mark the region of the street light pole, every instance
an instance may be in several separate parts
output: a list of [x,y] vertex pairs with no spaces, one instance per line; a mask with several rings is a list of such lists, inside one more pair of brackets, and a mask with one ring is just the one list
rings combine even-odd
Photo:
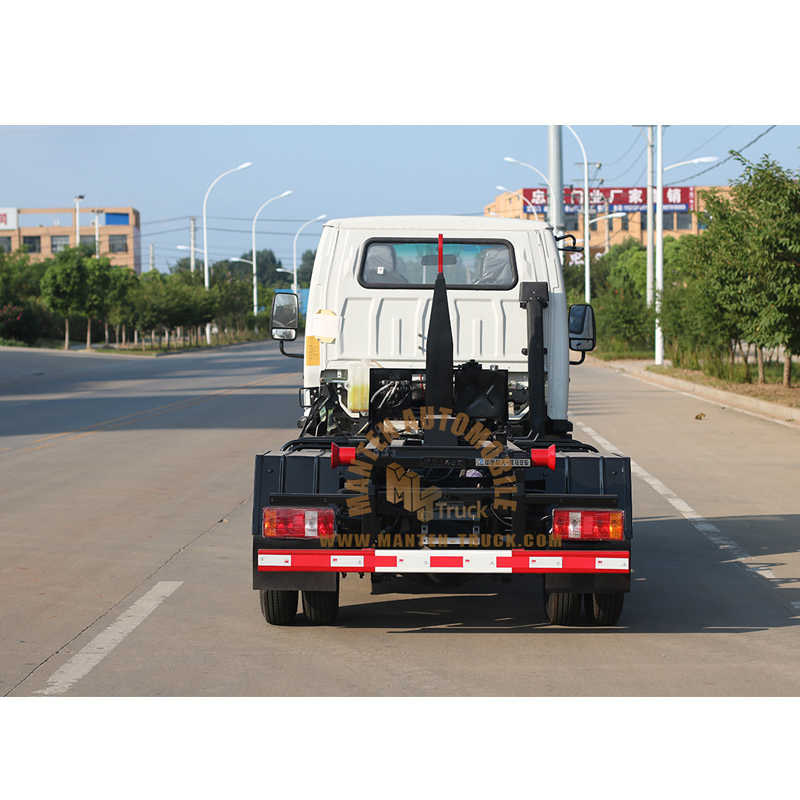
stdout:
[[281,194],[268,200],[259,208],[254,217],[252,228],[252,244],[253,258],[252,262],[253,270],[253,311],[255,317],[258,313],[257,278],[257,266],[256,243],[256,222],[260,213],[264,207],[273,201],[292,194],[292,190],[287,190]]
[[653,199],[653,127],[651,124],[647,129],[647,230],[646,285],[646,304],[648,308],[652,307],[653,301],[654,257],[653,251],[654,223]]
[[591,269],[590,260],[589,201],[589,190],[588,161],[583,143],[580,138],[571,126],[566,125],[578,142],[582,152],[584,161],[584,250],[585,272],[585,303],[590,305],[591,299],[590,270]]
[[298,292],[297,271],[296,248],[297,240],[300,233],[306,226],[312,223],[326,218],[327,214],[323,214],[313,219],[309,220],[300,227],[295,235],[293,243],[293,291],[295,294]]
[[[204,243],[204,284],[207,291],[210,287],[210,278],[208,253],[207,230],[207,201],[211,190],[217,182],[230,173],[252,166],[252,162],[245,162],[237,167],[227,171],[218,176],[210,185],[205,195],[203,203],[203,221]],[[209,321],[206,326],[206,334],[207,344],[211,345],[211,325]]]
[[655,253],[655,280],[656,284],[655,303],[656,322],[655,327],[655,365],[663,365],[664,355],[664,340],[660,317],[663,286],[663,125],[656,125],[656,132],[656,230]]
[[655,332],[655,365],[663,365],[664,357],[664,338],[661,323],[661,311],[664,282],[663,270],[664,266],[663,229],[663,172],[677,167],[699,163],[709,163],[719,160],[716,156],[702,157],[663,167],[663,126],[658,124],[656,135],[657,139],[656,146],[656,230],[655,253],[655,311],[656,315]]
[[511,157],[504,157],[504,161],[517,164],[528,168],[534,171],[539,175],[540,175],[547,185],[550,190],[552,198],[553,187],[549,179],[539,170],[531,165],[520,161]]
[[75,217],[75,236],[76,240],[75,245],[76,249],[80,244],[80,224],[79,220],[80,206],[80,201],[84,199],[84,195],[76,195],[74,199],[76,208]]
[[[511,157],[504,157],[504,160],[510,163],[514,163],[528,168],[534,171],[543,178],[548,187],[550,196],[550,211],[549,218],[550,223],[556,230],[557,211],[555,209],[558,199],[550,181],[541,171],[529,164],[520,161]],[[523,208],[524,211],[524,203]]]

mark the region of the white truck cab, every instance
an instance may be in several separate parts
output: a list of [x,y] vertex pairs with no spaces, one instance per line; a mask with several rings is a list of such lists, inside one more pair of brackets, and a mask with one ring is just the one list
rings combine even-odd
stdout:
[[[370,217],[332,220],[324,224],[310,286],[306,326],[304,386],[317,387],[322,379],[346,381],[349,390],[347,406],[353,413],[366,411],[363,393],[357,393],[365,366],[424,368],[433,285],[437,274],[437,236],[444,237],[444,271],[451,310],[454,362],[465,362],[471,359],[509,371],[510,386],[528,387],[526,315],[520,304],[520,285],[525,282],[541,282],[548,286],[549,296],[544,318],[544,338],[547,412],[551,419],[566,419],[568,400],[568,352],[567,309],[559,255],[551,227],[545,223],[511,219],[446,216],[414,216],[406,217]],[[517,416],[525,406],[518,404]]]

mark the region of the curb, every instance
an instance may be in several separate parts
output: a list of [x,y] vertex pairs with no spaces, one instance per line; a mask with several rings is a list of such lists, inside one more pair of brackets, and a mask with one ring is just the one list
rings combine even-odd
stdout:
[[587,355],[587,363],[626,374],[646,382],[659,385],[680,392],[689,393],[724,406],[752,413],[767,419],[800,427],[800,409],[751,398],[734,393],[647,371],[650,362],[635,362],[636,366],[626,364],[620,361],[606,362]]

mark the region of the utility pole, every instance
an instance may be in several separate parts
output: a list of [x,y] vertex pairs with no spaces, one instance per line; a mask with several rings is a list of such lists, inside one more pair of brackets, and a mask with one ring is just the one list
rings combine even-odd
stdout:
[[100,243],[99,224],[99,216],[100,212],[99,208],[94,210],[95,215],[94,219],[95,229],[95,258],[99,258]]
[[548,167],[551,196],[549,206],[549,221],[557,236],[563,231],[565,226],[563,202],[563,169],[561,125],[549,125],[548,130]]
[[75,201],[75,247],[77,248],[80,244],[80,201],[84,199],[84,195],[76,195],[74,199]]
[[646,301],[647,307],[652,307],[654,298],[654,251],[653,244],[655,232],[654,227],[654,196],[653,178],[654,174],[653,163],[653,125],[648,125],[647,130],[647,225],[646,240],[647,244],[646,267]]
[[663,126],[658,124],[657,129],[656,174],[656,199],[657,205],[656,209],[655,276],[656,287],[655,306],[656,318],[655,341],[655,365],[662,365],[664,360],[664,339],[660,316],[661,312],[661,296],[663,289],[663,142]]
[[154,244],[150,242],[149,249],[150,269],[151,271],[155,269],[154,252]]
[[191,273],[195,273],[195,261],[196,239],[196,217],[190,217],[190,269]]

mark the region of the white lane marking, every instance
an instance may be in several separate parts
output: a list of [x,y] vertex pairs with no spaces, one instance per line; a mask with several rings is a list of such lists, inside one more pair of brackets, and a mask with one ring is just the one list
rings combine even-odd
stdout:
[[118,645],[166,599],[182,585],[184,581],[163,581],[157,584],[152,589],[118,617],[116,621],[99,634],[48,679],[49,687],[33,693],[49,695],[63,694],[75,683],[84,677]]
[[[699,514],[660,481],[637,464],[631,459],[631,469],[632,473],[643,480],[666,499],[680,514],[692,524],[694,528],[720,549],[725,551],[749,570],[769,580],[775,580],[775,574],[770,570],[744,561],[752,557],[737,544]],[[621,451],[592,429],[579,421],[573,420],[579,427],[602,447],[608,451],[617,453]]]

